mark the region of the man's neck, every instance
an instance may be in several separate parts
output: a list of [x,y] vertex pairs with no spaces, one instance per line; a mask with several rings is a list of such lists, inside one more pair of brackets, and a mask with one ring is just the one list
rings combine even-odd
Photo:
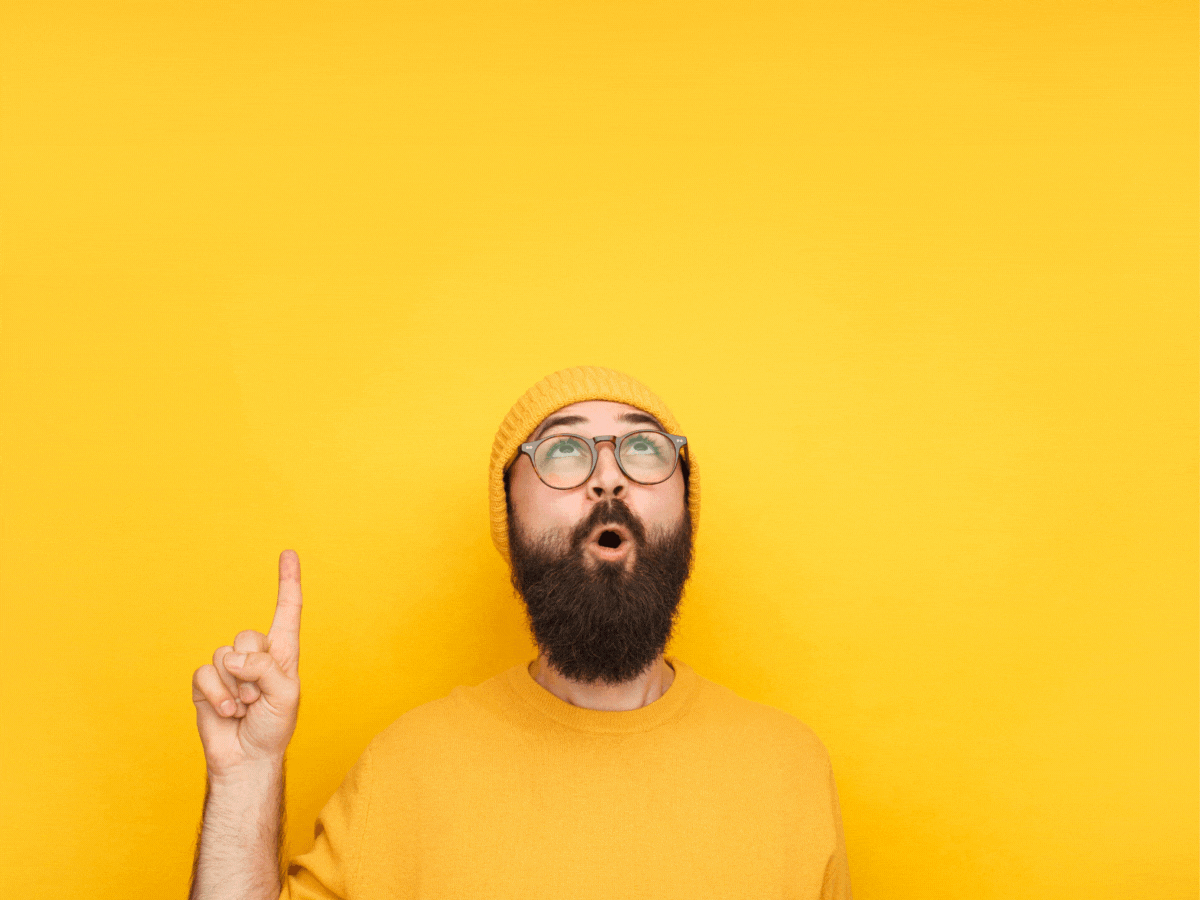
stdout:
[[657,700],[667,691],[674,679],[675,672],[660,654],[647,669],[633,680],[616,685],[575,681],[564,677],[550,666],[546,655],[542,654],[529,665],[529,672],[536,682],[560,699],[577,707],[603,711],[627,711],[640,708]]

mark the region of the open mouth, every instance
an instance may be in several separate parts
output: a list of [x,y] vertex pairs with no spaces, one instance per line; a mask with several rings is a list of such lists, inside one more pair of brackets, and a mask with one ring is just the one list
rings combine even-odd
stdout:
[[602,559],[615,561],[624,558],[633,550],[634,546],[630,532],[623,526],[614,524],[605,524],[597,527],[590,537],[588,544],[593,555]]
[[597,542],[601,547],[615,549],[619,547],[623,540],[620,534],[612,530],[605,530],[600,535]]

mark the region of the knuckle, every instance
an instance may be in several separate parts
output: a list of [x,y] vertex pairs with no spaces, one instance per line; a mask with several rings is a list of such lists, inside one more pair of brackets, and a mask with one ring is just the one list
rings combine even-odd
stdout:
[[197,669],[193,677],[194,695],[198,692],[206,700],[215,706],[228,696],[224,687],[212,666],[205,665]]
[[218,648],[214,653],[212,659],[212,663],[214,667],[219,667],[224,656],[233,650],[232,646],[226,645]]
[[192,682],[193,686],[199,688],[202,681],[204,671],[209,668],[213,668],[211,665],[207,664],[199,667],[193,672]]
[[234,647],[241,650],[248,649],[257,650],[261,648],[266,639],[262,633],[255,630],[242,630],[236,637],[234,643]]

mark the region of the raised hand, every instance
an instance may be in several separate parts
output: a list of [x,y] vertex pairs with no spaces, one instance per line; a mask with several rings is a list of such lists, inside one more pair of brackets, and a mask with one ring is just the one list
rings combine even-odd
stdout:
[[300,696],[299,663],[299,633],[302,604],[299,559],[293,550],[284,550],[279,559],[279,589],[273,622],[268,633],[241,631],[231,645],[216,649],[212,663],[199,667],[193,675],[193,699],[197,713],[197,724],[210,776],[224,779],[266,764],[280,766],[296,724]]

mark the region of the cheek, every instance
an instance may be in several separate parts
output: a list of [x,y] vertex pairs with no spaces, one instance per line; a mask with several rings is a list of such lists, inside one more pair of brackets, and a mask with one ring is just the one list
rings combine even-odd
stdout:
[[549,534],[559,534],[570,531],[577,521],[579,500],[571,496],[575,492],[559,492],[546,487],[537,478],[526,458],[523,468],[513,470],[509,493],[513,515],[522,535],[528,540],[538,540]]
[[662,490],[657,490],[650,492],[642,498],[641,509],[634,508],[634,512],[640,515],[647,526],[664,528],[675,527],[684,517],[684,487],[681,474],[677,472],[675,476],[661,486]]

